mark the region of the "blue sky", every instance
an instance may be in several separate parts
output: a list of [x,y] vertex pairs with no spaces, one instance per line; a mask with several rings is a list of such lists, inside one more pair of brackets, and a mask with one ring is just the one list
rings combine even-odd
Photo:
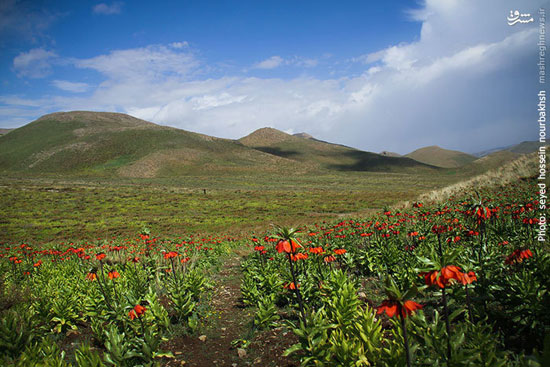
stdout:
[[[87,110],[124,112],[153,122],[226,138],[239,138],[260,127],[271,126],[291,133],[305,131],[321,139],[349,145],[370,151],[390,150],[405,153],[425,145],[437,145],[471,152],[537,138],[536,111],[532,106],[539,88],[537,74],[538,8],[548,6],[548,1],[479,0],[371,1],[187,1],[174,2],[116,1],[20,1],[6,0],[0,3],[0,127],[19,127],[46,113],[58,111]],[[535,23],[507,26],[505,17],[518,7],[535,15]]]

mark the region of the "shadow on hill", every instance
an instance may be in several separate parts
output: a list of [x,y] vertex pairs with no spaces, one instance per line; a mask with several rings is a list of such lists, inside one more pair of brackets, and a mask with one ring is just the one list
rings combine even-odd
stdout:
[[300,155],[301,155],[301,153],[296,151],[290,150],[282,150],[281,148],[275,147],[254,147],[254,149],[259,150],[263,152],[282,157],[292,159]]
[[438,168],[436,167],[421,163],[409,158],[401,157],[389,157],[367,152],[359,151],[347,151],[340,154],[346,160],[353,162],[346,164],[331,164],[326,167],[333,170],[346,171],[392,171],[407,168],[417,168],[423,170],[438,170]]

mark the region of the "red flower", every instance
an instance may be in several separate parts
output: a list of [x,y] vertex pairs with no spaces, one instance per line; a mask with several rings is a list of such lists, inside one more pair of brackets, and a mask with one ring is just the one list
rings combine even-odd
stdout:
[[531,250],[527,249],[526,250],[516,249],[506,258],[505,263],[508,264],[512,264],[519,263],[523,262],[523,260],[533,256]]
[[397,300],[385,300],[377,309],[377,314],[381,314],[385,311],[388,317],[392,317],[397,314],[404,318],[410,315],[417,310],[422,308],[423,306],[413,301],[409,300],[405,301],[402,306]]
[[128,314],[131,320],[134,320],[137,316],[138,318],[140,317],[145,313],[146,309],[146,308],[138,304],[138,305],[135,306]]
[[477,277],[475,273],[472,271],[471,271],[467,273],[462,273],[461,282],[464,285],[470,284],[475,281],[477,281]]
[[439,271],[435,270],[428,272],[423,272],[418,275],[425,277],[425,283],[429,286],[436,285],[440,288],[443,288],[452,283],[456,281],[461,283],[463,280],[464,273],[461,272],[459,267],[452,265],[450,265],[443,268]]
[[328,255],[330,256],[326,256],[324,259],[324,262],[327,263],[335,261],[337,259],[332,255]]
[[297,286],[296,288],[296,286],[294,282],[290,282],[292,283],[285,284],[283,287],[286,289],[288,289],[295,290],[298,286],[299,289],[300,285],[299,283]]
[[263,251],[265,247],[263,246],[255,246],[254,249],[256,251]]
[[86,275],[86,279],[91,280],[89,281],[93,281],[97,279],[97,274],[93,272],[91,272]]
[[112,280],[120,277],[120,274],[116,271],[110,271],[108,274],[109,279]]
[[106,254],[104,253],[100,253],[96,254],[96,259],[99,261],[103,260],[106,256]]
[[40,267],[42,264],[42,260],[40,260],[32,265],[35,267]]
[[315,254],[322,254],[324,251],[322,247],[312,247],[314,248],[309,248],[309,252]]
[[346,253],[347,251],[344,249],[338,249],[334,250],[334,253],[337,255],[342,255]]
[[291,260],[295,261],[302,260],[306,260],[308,258],[308,254],[302,253],[298,253],[296,254],[291,254]]
[[170,251],[172,252],[165,252],[164,254],[164,258],[167,259],[174,258],[178,256],[178,253],[174,251]]
[[290,243],[286,240],[279,240],[276,245],[276,249],[279,253],[283,252],[288,253],[295,253],[297,249],[297,248],[301,247],[301,245],[292,239]]

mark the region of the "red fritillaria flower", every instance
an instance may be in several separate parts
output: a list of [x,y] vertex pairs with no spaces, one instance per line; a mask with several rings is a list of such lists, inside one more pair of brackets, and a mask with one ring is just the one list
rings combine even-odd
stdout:
[[322,247],[311,247],[313,248],[309,248],[309,252],[315,254],[322,254],[324,251]]
[[128,314],[131,320],[133,320],[137,317],[138,318],[142,316],[145,313],[146,309],[146,308],[138,304],[138,305],[135,306]]
[[178,256],[178,253],[174,251],[169,251],[171,252],[165,252],[164,254],[164,258],[167,259],[174,258]]
[[533,255],[530,249],[526,249],[524,250],[520,249],[516,249],[506,258],[505,263],[511,265],[509,264],[521,263],[525,259],[532,257]]
[[279,240],[276,245],[276,249],[279,253],[283,252],[288,253],[295,253],[297,249],[302,246],[300,244],[293,240],[289,241],[285,240]]
[[106,256],[106,254],[104,253],[100,253],[96,254],[96,259],[99,261],[103,260]]
[[337,255],[342,255],[346,253],[347,251],[344,249],[338,249],[334,250],[334,253]]
[[308,258],[308,254],[304,253],[298,253],[296,254],[291,254],[291,260],[295,261],[302,260],[306,260]]
[[254,249],[256,251],[262,251],[266,248],[263,246],[255,246]]
[[296,288],[296,286],[294,282],[292,282],[285,284],[283,287],[283,288],[288,289],[295,290],[298,286],[299,289],[300,285],[299,283],[297,286]]
[[462,273],[461,282],[464,285],[470,284],[475,281],[477,281],[477,277],[475,273],[472,271],[471,271],[467,273]]
[[41,266],[43,262],[41,261],[43,260],[39,260],[39,261],[33,264],[33,266],[37,268]]
[[423,306],[413,301],[409,300],[405,301],[402,305],[399,301],[393,300],[385,300],[377,309],[377,314],[381,314],[385,311],[388,317],[392,317],[397,314],[402,316],[401,317],[405,318],[413,313],[417,310],[422,308]]
[[426,285],[430,286],[435,285],[439,287],[439,288],[443,288],[450,284],[454,282],[462,282],[464,273],[461,272],[459,267],[453,265],[449,265],[444,267],[440,270],[435,270],[428,272],[421,272],[419,275],[424,277]]
[[326,256],[324,259],[324,262],[327,263],[329,263],[334,261],[337,259],[332,255],[328,255],[330,256]]
[[475,212],[474,214],[478,222],[480,222],[489,219],[491,216],[491,210],[487,207],[479,206]]
[[120,277],[120,275],[116,270],[114,271],[110,271],[108,274],[109,279],[112,280]]
[[97,274],[93,272],[91,272],[87,274],[86,277],[87,280],[93,281],[97,279]]

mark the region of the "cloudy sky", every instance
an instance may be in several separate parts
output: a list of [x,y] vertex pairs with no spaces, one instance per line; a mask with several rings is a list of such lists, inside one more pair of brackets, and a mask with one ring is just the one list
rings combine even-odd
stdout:
[[[399,1],[249,0],[157,2],[143,1],[29,1],[1,0],[0,8],[0,127],[19,127],[46,113],[59,111],[82,110],[123,112],[153,122],[225,138],[239,138],[261,127],[270,126],[290,133],[307,132],[320,139],[377,152],[384,150],[406,153],[427,144],[470,152],[537,139],[536,95],[542,87],[537,80],[539,7],[550,9],[548,0],[449,0]],[[534,22],[509,26],[506,17],[515,9],[533,16]]]

